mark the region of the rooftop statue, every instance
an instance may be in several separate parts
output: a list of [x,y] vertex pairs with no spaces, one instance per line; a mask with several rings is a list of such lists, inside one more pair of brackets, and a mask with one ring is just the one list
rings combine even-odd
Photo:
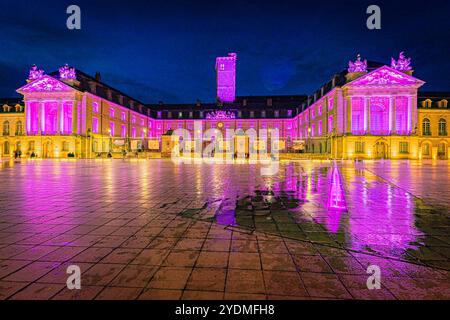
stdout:
[[42,78],[43,74],[44,76],[44,71],[42,70],[38,70],[37,66],[34,64],[31,68],[29,72],[29,80],[34,80]]
[[391,58],[391,68],[401,71],[410,70],[412,70],[411,62],[411,58],[406,58],[403,51],[399,53],[399,58],[397,61],[393,58]]
[[355,62],[349,61],[349,66],[348,71],[349,73],[360,72],[367,72],[367,60],[361,61],[361,56],[359,53]]
[[67,63],[64,66],[59,68],[59,72],[61,80],[62,79],[76,79],[76,75],[75,68],[70,68]]

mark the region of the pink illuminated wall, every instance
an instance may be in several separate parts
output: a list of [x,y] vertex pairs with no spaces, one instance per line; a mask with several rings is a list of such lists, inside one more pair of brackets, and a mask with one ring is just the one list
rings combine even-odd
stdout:
[[[44,128],[46,129],[41,129],[42,134],[47,134],[49,135],[56,134],[58,130],[58,103],[56,102],[44,102],[44,118],[41,118],[41,123],[42,127],[40,128]],[[44,121],[42,120],[45,119]]]
[[395,114],[395,125],[396,133],[402,134],[408,133],[408,127],[407,129],[408,119],[408,98],[406,97],[397,97],[395,103],[395,109],[396,107]]
[[218,57],[216,60],[217,86],[217,97],[218,101],[223,102],[234,102],[235,98],[236,74],[236,61],[237,55],[234,53],[229,53],[227,57]]
[[360,97],[355,97],[351,98],[351,108],[352,124],[351,122],[352,133],[357,135],[358,134],[363,134],[364,132],[364,98]]
[[71,101],[67,101],[62,104],[61,123],[61,133],[64,134],[72,134],[72,112],[73,104]]
[[374,134],[388,134],[389,130],[389,97],[370,97],[370,132]]
[[28,104],[27,119],[27,133],[30,134],[37,134],[39,131],[39,119],[38,121],[39,103],[37,102],[31,102]]

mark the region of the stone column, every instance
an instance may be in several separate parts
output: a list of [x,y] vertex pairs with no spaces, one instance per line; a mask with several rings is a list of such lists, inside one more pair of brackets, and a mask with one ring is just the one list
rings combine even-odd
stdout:
[[72,115],[72,134],[77,134],[78,130],[77,126],[78,124],[77,114],[78,115],[77,109],[78,105],[77,100],[74,100],[72,103],[72,111],[71,109]]
[[57,110],[57,134],[63,134],[64,132],[64,116],[62,108],[63,108],[63,105],[61,100],[58,101]]
[[364,128],[365,134],[370,134],[370,97],[365,97],[364,100],[364,119],[365,123],[364,124]]
[[407,129],[407,133],[409,134],[412,132],[413,128],[413,124],[414,112],[413,108],[412,101],[413,100],[411,95],[409,96],[408,97],[408,118]]
[[396,119],[395,100],[395,96],[391,96],[389,99],[389,111],[390,111],[389,115],[390,123],[389,122],[390,128],[390,132],[391,134],[395,134],[396,132]]
[[346,111],[345,109],[346,116],[345,120],[346,126],[346,133],[351,133],[352,131],[352,112],[351,99],[350,97],[346,97],[345,99]]
[[38,117],[39,119],[39,134],[45,133],[45,103],[43,102],[39,102],[39,106],[40,108]]

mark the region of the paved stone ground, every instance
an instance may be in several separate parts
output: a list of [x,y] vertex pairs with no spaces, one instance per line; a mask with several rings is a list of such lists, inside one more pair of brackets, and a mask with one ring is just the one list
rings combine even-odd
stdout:
[[[225,165],[175,165],[169,160],[134,161],[108,160],[64,161],[38,160],[19,163],[3,162],[0,173],[0,299],[446,299],[450,299],[449,163],[381,162],[339,163],[344,185],[348,212],[329,211],[327,206],[330,187],[330,162],[302,161],[282,163],[278,175],[262,178],[259,166],[247,164]],[[82,269],[82,290],[69,291],[66,287],[66,268],[74,263]],[[367,265],[380,265],[382,289],[367,290]]]

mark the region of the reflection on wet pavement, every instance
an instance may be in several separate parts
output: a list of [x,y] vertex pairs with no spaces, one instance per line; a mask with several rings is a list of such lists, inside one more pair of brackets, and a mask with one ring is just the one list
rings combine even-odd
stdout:
[[[2,163],[0,205],[0,298],[22,298],[35,295],[47,283],[42,298],[69,298],[64,285],[62,267],[70,261],[85,265],[90,293],[79,298],[190,298],[214,297],[227,299],[282,298],[315,298],[442,299],[450,297],[450,277],[449,194],[442,191],[450,189],[450,165],[446,162],[358,162],[301,161],[281,163],[278,175],[261,177],[258,165],[243,164],[235,165],[176,165],[166,160],[139,161],[105,160],[79,161],[37,161]],[[380,265],[383,275],[382,290],[367,290],[367,265]]]

